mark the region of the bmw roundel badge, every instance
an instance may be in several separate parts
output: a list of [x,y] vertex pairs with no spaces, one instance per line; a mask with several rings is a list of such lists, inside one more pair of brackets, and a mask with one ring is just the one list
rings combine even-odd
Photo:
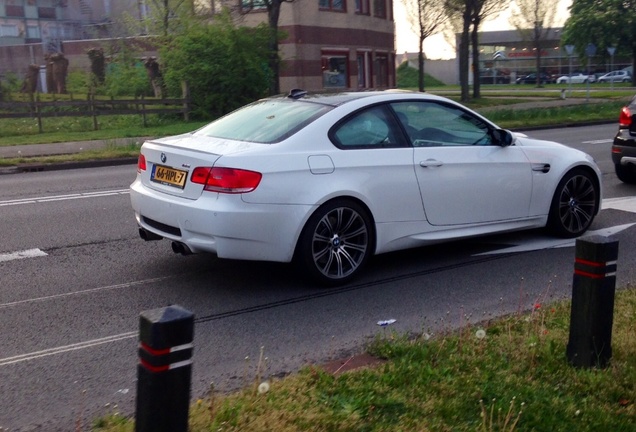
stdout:
[[160,156],[160,158],[163,164],[164,163],[165,163],[167,159],[167,158],[166,154],[162,152]]

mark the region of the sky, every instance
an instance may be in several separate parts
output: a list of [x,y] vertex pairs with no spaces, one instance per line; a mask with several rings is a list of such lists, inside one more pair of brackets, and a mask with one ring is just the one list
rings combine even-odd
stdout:
[[[419,48],[417,35],[411,31],[410,26],[407,21],[404,6],[404,0],[394,0],[394,15],[396,26],[396,54],[400,55],[406,52],[417,52]],[[455,57],[455,48],[446,42],[443,35],[439,34],[428,37],[424,43],[424,50],[427,59],[447,59]],[[509,30],[515,28],[508,22],[511,11],[507,10],[501,16],[483,23],[481,30],[486,31]],[[571,0],[559,0],[559,9],[554,27],[561,27],[569,15],[568,8],[571,4]]]

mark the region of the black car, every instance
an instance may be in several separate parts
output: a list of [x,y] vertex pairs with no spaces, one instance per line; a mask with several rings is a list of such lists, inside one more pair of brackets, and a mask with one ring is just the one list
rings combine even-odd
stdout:
[[618,178],[625,183],[636,184],[636,94],[627,106],[622,108],[619,119],[619,129],[612,146],[612,160],[614,164],[616,173]]
[[[537,73],[532,73],[524,76],[522,76],[516,79],[516,84],[537,84]],[[553,77],[545,73],[540,73],[540,79],[542,84],[549,83],[554,83]]]
[[479,80],[480,84],[509,84],[511,80],[509,72],[502,71],[497,69],[480,69],[480,75]]

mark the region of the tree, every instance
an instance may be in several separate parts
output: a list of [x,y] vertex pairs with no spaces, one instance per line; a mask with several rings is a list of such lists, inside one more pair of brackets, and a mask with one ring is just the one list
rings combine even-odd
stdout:
[[445,0],[445,8],[449,16],[450,22],[456,30],[461,28],[461,32],[459,44],[459,73],[461,89],[461,101],[466,102],[470,99],[468,82],[470,59],[470,50],[471,40],[473,48],[472,65],[475,89],[474,97],[480,97],[479,84],[479,51],[478,34],[481,23],[485,18],[501,11],[506,8],[509,0]]
[[174,31],[179,22],[176,18],[181,17],[185,15],[190,16],[194,15],[195,9],[195,2],[192,0],[151,0],[149,4],[149,18],[151,23],[158,23],[160,30],[158,33],[165,37]]
[[616,55],[632,56],[632,85],[636,86],[636,12],[636,0],[574,0],[570,8],[570,16],[564,25],[563,40],[566,44],[572,44],[581,58],[585,57],[585,49],[588,43],[593,43],[599,48],[597,52],[601,56],[607,58],[607,47],[616,47]]
[[423,45],[426,38],[442,30],[449,18],[443,3],[436,0],[403,0],[406,10],[408,20],[413,30],[418,36],[419,47],[418,56],[418,83],[420,92],[424,92],[424,60]]
[[271,73],[267,65],[268,57],[269,27],[264,24],[254,28],[235,27],[228,13],[218,14],[211,23],[193,23],[187,32],[176,36],[167,44],[160,48],[163,70],[163,79],[170,94],[180,94],[183,80],[189,84],[195,116],[202,118],[218,117],[247,103],[266,95]]
[[558,4],[555,0],[515,0],[515,7],[509,22],[518,30],[524,40],[531,41],[533,49],[535,50],[535,65],[537,77],[537,87],[541,87],[541,81],[540,77],[541,69],[541,57],[544,47],[544,43],[555,21]]
[[473,0],[445,0],[445,8],[449,17],[450,22],[455,29],[461,28],[461,33],[459,43],[458,55],[459,67],[459,73],[461,92],[461,101],[466,102],[470,99],[468,79],[469,67],[470,39],[470,31],[472,19],[472,8]]
[[268,42],[269,54],[269,66],[272,72],[269,90],[270,95],[274,95],[280,93],[280,85],[279,81],[280,71],[279,38],[278,24],[279,20],[281,7],[283,3],[293,3],[295,0],[241,0],[241,12],[246,13],[265,7],[268,14],[269,38]]
[[480,85],[479,46],[479,30],[482,22],[490,17],[500,13],[507,8],[509,4],[509,0],[472,0],[472,22],[471,41],[473,49],[472,51],[473,93],[474,98],[480,98]]

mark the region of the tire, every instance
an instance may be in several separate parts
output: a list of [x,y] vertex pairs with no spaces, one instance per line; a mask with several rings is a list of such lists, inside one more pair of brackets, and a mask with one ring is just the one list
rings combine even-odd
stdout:
[[302,231],[297,247],[296,254],[297,262],[308,277],[326,286],[333,286],[345,284],[358,275],[374,251],[375,239],[374,227],[368,212],[360,205],[353,201],[344,199],[337,199],[327,203],[318,209],[309,219]]
[[623,182],[627,184],[636,184],[636,166],[630,164],[624,165],[620,164],[615,164],[615,172],[618,178]]
[[599,207],[600,192],[598,182],[588,171],[581,169],[574,169],[565,175],[558,185],[552,200],[547,227],[555,235],[565,238],[573,238],[581,235],[590,227]]

